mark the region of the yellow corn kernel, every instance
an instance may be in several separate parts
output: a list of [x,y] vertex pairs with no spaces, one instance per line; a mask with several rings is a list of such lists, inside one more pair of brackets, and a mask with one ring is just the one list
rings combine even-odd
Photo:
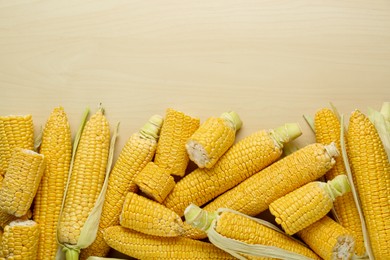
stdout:
[[[356,205],[354,201],[352,193],[348,193],[337,198],[333,203],[334,209],[338,220],[341,225],[351,232],[351,233],[355,238],[356,242],[355,249],[358,256],[363,256],[365,252],[365,249],[362,230],[361,223]],[[316,112],[314,119],[316,141],[325,144],[334,142],[339,151],[341,151],[340,136],[340,122],[336,114],[331,109],[323,108]],[[331,180],[337,176],[346,173],[345,167],[341,156],[336,158],[335,157],[336,163],[325,175],[326,180]]]
[[306,256],[312,259],[320,259],[317,255],[301,243],[293,239],[280,231],[276,230],[260,220],[249,217],[229,209],[219,209],[218,211],[210,212],[201,209],[194,204],[190,204],[185,211],[185,218],[187,223],[192,225],[196,228],[203,230],[207,233],[210,241],[217,246],[231,253],[235,256],[245,257],[250,259],[254,256],[258,256],[255,252],[259,252],[258,248],[250,252],[252,250],[245,249],[246,252],[242,251],[236,252],[237,244],[242,246],[241,249],[244,249],[246,245],[253,250],[250,246],[268,247],[267,253],[260,256],[267,256],[266,254],[273,251],[275,257],[279,259],[278,249],[285,250],[295,255],[297,254],[302,257]]
[[135,178],[149,162],[151,162],[155,153],[160,130],[163,122],[162,117],[158,115],[153,115],[149,120],[139,131],[131,135],[125,144],[119,155],[117,160],[110,174],[102,212],[99,224],[99,227],[95,241],[89,247],[81,250],[80,259],[86,259],[90,256],[106,256],[110,248],[104,240],[103,235],[104,229],[110,226],[119,225],[119,216],[122,210],[124,200],[127,193],[136,191],[137,187],[134,181]]
[[274,130],[262,130],[254,133],[241,140],[232,146],[217,162],[211,169],[203,168],[196,169],[176,183],[174,188],[164,201],[163,204],[172,209],[182,216],[186,207],[191,203],[195,203],[198,205],[202,205],[230,189],[280,158],[283,151],[283,144],[288,142],[300,136],[301,130],[297,124],[287,124]]
[[135,193],[129,192],[126,196],[120,218],[120,225],[127,228],[130,228],[139,232],[151,235],[166,237],[172,237],[181,235],[183,232],[183,223],[180,217],[176,213],[157,202],[151,200]]
[[0,191],[0,210],[18,217],[25,215],[29,210],[35,196],[45,168],[45,160],[44,156],[31,150],[15,148],[11,157],[7,171],[4,177]]
[[73,245],[77,244],[80,233],[94,205],[101,190],[104,181],[109,150],[110,138],[110,132],[109,125],[102,109],[99,109],[87,122],[82,133],[76,153],[67,191],[64,205],[61,216],[59,217],[58,232],[58,239],[61,244],[66,244]]
[[321,219],[300,231],[297,234],[309,247],[321,257],[325,260],[347,260],[352,258],[354,252],[355,240],[349,231],[333,220],[330,217],[326,216]]
[[46,168],[34,200],[33,216],[33,220],[39,224],[40,233],[37,259],[54,259],[57,251],[57,247],[56,230],[66,183],[70,165],[72,149],[71,132],[70,127],[66,113],[62,107],[56,107],[53,110],[44,127],[42,137],[42,142],[40,148],[40,153],[44,155],[46,159]]
[[385,150],[383,144],[375,127],[367,117],[357,109],[350,116],[347,134],[347,150],[354,183],[359,197],[373,253],[376,259],[387,259],[390,255],[390,164]]
[[11,259],[18,260],[33,260],[37,259],[38,243],[39,231],[38,224],[32,220],[15,220],[8,224],[4,229],[2,240],[2,244],[3,258],[11,260]]
[[280,224],[287,234],[292,235],[315,222],[325,216],[332,208],[334,200],[345,193],[350,192],[350,186],[346,175],[338,175],[333,180],[326,183],[317,181],[308,183],[301,187],[272,202],[269,207],[270,213],[275,216],[275,220],[277,224]]
[[159,167],[154,163],[150,161],[145,167],[136,177],[134,181],[143,193],[150,198],[160,203],[164,200],[174,187],[176,183],[175,182],[173,176],[171,176],[167,170]]
[[34,128],[33,124],[32,115],[18,116],[12,116],[1,116],[0,119],[0,175],[4,175],[8,168],[8,164],[15,147],[31,150],[33,150],[34,146]]
[[242,122],[237,113],[231,112],[223,113],[220,118],[212,117],[208,118],[195,132],[187,141],[186,146],[187,151],[190,158],[199,168],[211,168],[217,161],[233,144],[235,140],[236,132],[242,127]]
[[184,176],[189,161],[189,157],[185,147],[188,138],[198,129],[200,122],[199,118],[195,118],[168,107],[161,130],[154,161],[158,166],[169,171],[171,175]]
[[156,236],[152,236],[128,229],[121,226],[113,226],[106,229],[104,233],[104,238],[110,247],[126,255],[139,259],[210,259],[236,259],[227,253],[207,242],[199,241],[181,237],[173,237],[163,238]]

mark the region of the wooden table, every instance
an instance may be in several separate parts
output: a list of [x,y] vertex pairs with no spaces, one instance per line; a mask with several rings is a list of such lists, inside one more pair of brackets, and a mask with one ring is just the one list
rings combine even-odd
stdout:
[[368,107],[379,109],[382,102],[390,100],[390,1],[347,0],[311,1],[304,0],[280,1],[253,0],[197,1],[127,1],[123,0],[101,1],[96,0],[82,1],[40,1],[15,0],[0,2],[0,115],[32,113],[37,132],[42,127],[54,106],[63,106],[68,114],[73,132],[77,129],[83,110],[88,106],[93,111],[102,103],[112,127],[120,121],[120,135],[117,145],[117,154],[131,133],[137,131],[153,113],[164,115],[166,108],[171,107],[202,119],[233,109],[241,116],[244,124],[237,136],[238,140],[259,129],[272,128],[287,122],[300,122],[304,134],[297,140],[299,146],[314,142],[314,136],[301,115],[313,116],[316,110],[332,103],[347,117],[352,110],[359,109],[366,112]]

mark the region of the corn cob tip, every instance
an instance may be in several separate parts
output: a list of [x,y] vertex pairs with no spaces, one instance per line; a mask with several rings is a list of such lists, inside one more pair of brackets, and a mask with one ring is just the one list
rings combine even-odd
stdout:
[[184,214],[185,220],[186,222],[194,227],[199,229],[203,231],[207,231],[210,227],[213,220],[217,218],[217,213],[215,212],[209,212],[202,209],[196,205],[192,203],[185,209]]
[[222,113],[220,117],[224,119],[231,124],[232,128],[236,130],[234,131],[239,131],[237,130],[241,129],[242,125],[243,124],[241,119],[237,113],[233,111],[228,112]]
[[284,144],[289,142],[293,140],[302,135],[302,131],[300,125],[297,123],[287,123],[283,125],[276,128],[271,131],[271,134],[274,138],[277,143],[278,143],[282,148]]
[[148,122],[141,128],[140,132],[141,136],[147,139],[157,139],[159,136],[160,130],[163,123],[163,119],[162,116],[158,115],[153,115],[153,116],[149,118]]
[[326,183],[324,188],[328,194],[329,194],[333,201],[338,197],[341,196],[346,193],[351,191],[351,188],[347,175],[343,174],[337,176],[333,179],[329,181]]

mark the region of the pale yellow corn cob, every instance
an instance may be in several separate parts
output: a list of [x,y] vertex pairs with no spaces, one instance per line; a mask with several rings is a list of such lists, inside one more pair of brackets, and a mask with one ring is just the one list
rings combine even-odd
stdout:
[[134,181],[135,178],[150,161],[151,163],[156,150],[159,133],[163,122],[162,117],[158,115],[153,115],[140,131],[133,134],[128,139],[119,155],[117,160],[110,174],[102,212],[99,227],[95,241],[89,247],[81,250],[80,259],[86,259],[90,256],[106,256],[110,248],[104,240],[103,235],[104,229],[110,226],[119,225],[119,216],[122,210],[124,200],[127,193],[136,191],[137,187]]
[[[339,197],[333,202],[334,209],[336,213],[339,223],[348,230],[349,230],[356,240],[355,250],[357,255],[363,256],[365,252],[365,249],[362,230],[361,223],[356,205],[354,201],[352,193],[348,193]],[[336,114],[331,109],[323,108],[316,112],[314,119],[316,141],[324,144],[334,142],[339,151],[341,151],[340,139],[340,122]],[[341,156],[336,158],[335,157],[336,162],[334,167],[328,171],[325,175],[326,180],[331,180],[337,176],[346,173],[345,167]]]
[[127,228],[130,228],[139,232],[151,235],[166,237],[173,237],[181,235],[183,232],[183,222],[180,217],[176,213],[157,202],[144,197],[130,191],[126,196],[120,218],[120,225]]
[[271,203],[269,207],[270,213],[275,216],[276,223],[281,225],[284,230],[287,234],[292,235],[315,222],[325,216],[332,208],[335,198],[341,196],[345,193],[350,192],[350,186],[346,175],[340,175],[331,180],[326,183],[318,181],[311,182],[287,194]]
[[169,170],[171,175],[184,176],[189,161],[189,157],[185,147],[188,138],[198,129],[200,122],[199,118],[195,118],[185,114],[183,112],[168,108],[165,117],[158,143],[154,162],[160,167]]
[[145,167],[136,177],[134,181],[143,193],[150,198],[158,202],[162,203],[163,201],[171,191],[174,187],[176,183],[175,182],[173,176],[169,174],[169,173],[166,169],[158,167],[154,162],[149,162]]
[[[274,229],[266,225],[237,212],[229,210],[217,212],[209,212],[201,209],[192,203],[191,205],[186,208],[185,215],[186,222],[192,225],[196,228],[206,231],[208,233],[210,241],[219,247],[221,246],[229,250],[231,249],[228,244],[225,245],[223,240],[224,238],[231,239],[240,243],[252,245],[259,245],[279,248],[294,253],[314,259],[320,259],[318,256],[305,246],[285,234]],[[257,257],[251,256],[245,253],[244,256],[250,259],[260,259]],[[219,236],[223,237],[222,239],[218,238]],[[244,253],[239,252],[241,256]],[[218,237],[214,233],[216,231]]]
[[242,127],[242,121],[236,112],[230,111],[232,112],[223,113],[220,118],[212,117],[208,118],[195,132],[187,141],[186,146],[187,151],[190,158],[199,168],[211,168],[217,161],[233,144],[235,140],[236,132]]
[[8,260],[38,260],[37,256],[38,246],[39,231],[38,224],[32,220],[22,220],[24,221],[15,220],[5,227],[2,238],[2,246],[3,256]]
[[293,140],[301,134],[298,124],[287,124],[274,130],[264,130],[253,133],[235,144],[223,155],[211,169],[203,168],[198,168],[177,182],[173,190],[164,201],[163,204],[172,209],[182,216],[186,207],[191,203],[195,203],[198,205],[202,205],[230,189],[272,163],[280,157],[283,151],[283,144]]
[[385,150],[383,144],[375,127],[367,117],[357,109],[350,116],[347,134],[347,146],[348,156],[352,172],[353,179],[360,201],[373,253],[376,259],[387,259],[390,255],[390,164]]
[[9,161],[13,152],[13,149],[17,147],[30,150],[33,150],[34,146],[34,128],[33,124],[32,115],[18,116],[1,116],[0,119],[0,175],[4,175],[7,170]]
[[326,216],[302,230],[297,233],[300,238],[315,252],[321,257],[325,260],[347,260],[352,258],[354,252],[355,240],[349,231],[333,220],[330,217]]
[[119,226],[113,226],[106,229],[104,233],[104,238],[110,247],[122,253],[138,259],[198,259],[235,259],[232,256],[216,247],[210,243],[190,239],[181,237],[174,237],[162,238],[141,233]]
[[304,185],[309,182],[313,181],[324,175],[335,163],[334,158],[339,155],[334,145],[326,145],[315,143],[310,144],[279,160],[246,180],[232,189],[226,192],[205,206],[204,210],[213,211],[223,207],[239,211],[250,216],[255,216],[268,208],[270,203],[292,191]]
[[63,209],[59,219],[58,230],[58,241],[63,244],[76,245],[82,229],[94,205],[101,190],[104,181],[109,150],[110,138],[110,132],[109,125],[106,118],[101,108],[87,122],[81,136],[77,150],[75,155],[73,168],[71,174],[68,188]]
[[20,217],[26,214],[30,208],[42,177],[45,167],[45,160],[44,156],[33,151],[19,148],[15,148],[10,159],[8,168],[3,180],[0,190],[0,210],[13,215]]
[[54,259],[57,251],[58,246],[56,236],[56,230],[66,183],[70,165],[72,149],[71,132],[70,127],[66,113],[62,107],[56,107],[53,110],[44,127],[42,137],[42,142],[40,148],[40,153],[44,155],[46,159],[46,168],[36,195],[34,201],[33,216],[33,220],[39,224],[40,233],[39,240],[38,259]]

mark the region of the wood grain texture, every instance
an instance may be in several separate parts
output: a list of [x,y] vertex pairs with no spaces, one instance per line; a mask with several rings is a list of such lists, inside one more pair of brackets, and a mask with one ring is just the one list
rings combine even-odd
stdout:
[[176,1],[72,0],[66,1],[0,0],[0,115],[32,113],[37,130],[44,124],[53,108],[61,104],[68,113],[73,133],[77,128],[84,108],[88,106],[94,111],[101,101],[112,126],[121,121],[117,154],[131,134],[139,129],[152,114],[164,114],[166,108],[172,107],[205,120],[208,116],[217,115],[229,110],[235,110],[242,118],[244,124],[238,135],[238,140],[256,130],[275,127],[286,122],[300,122],[304,133],[297,141],[300,146],[314,141],[313,135],[302,118],[302,114],[313,115],[316,110],[333,102],[346,117],[355,107],[365,112],[368,107],[379,108],[382,102],[390,100],[390,2],[354,0],[335,1],[277,0]]

